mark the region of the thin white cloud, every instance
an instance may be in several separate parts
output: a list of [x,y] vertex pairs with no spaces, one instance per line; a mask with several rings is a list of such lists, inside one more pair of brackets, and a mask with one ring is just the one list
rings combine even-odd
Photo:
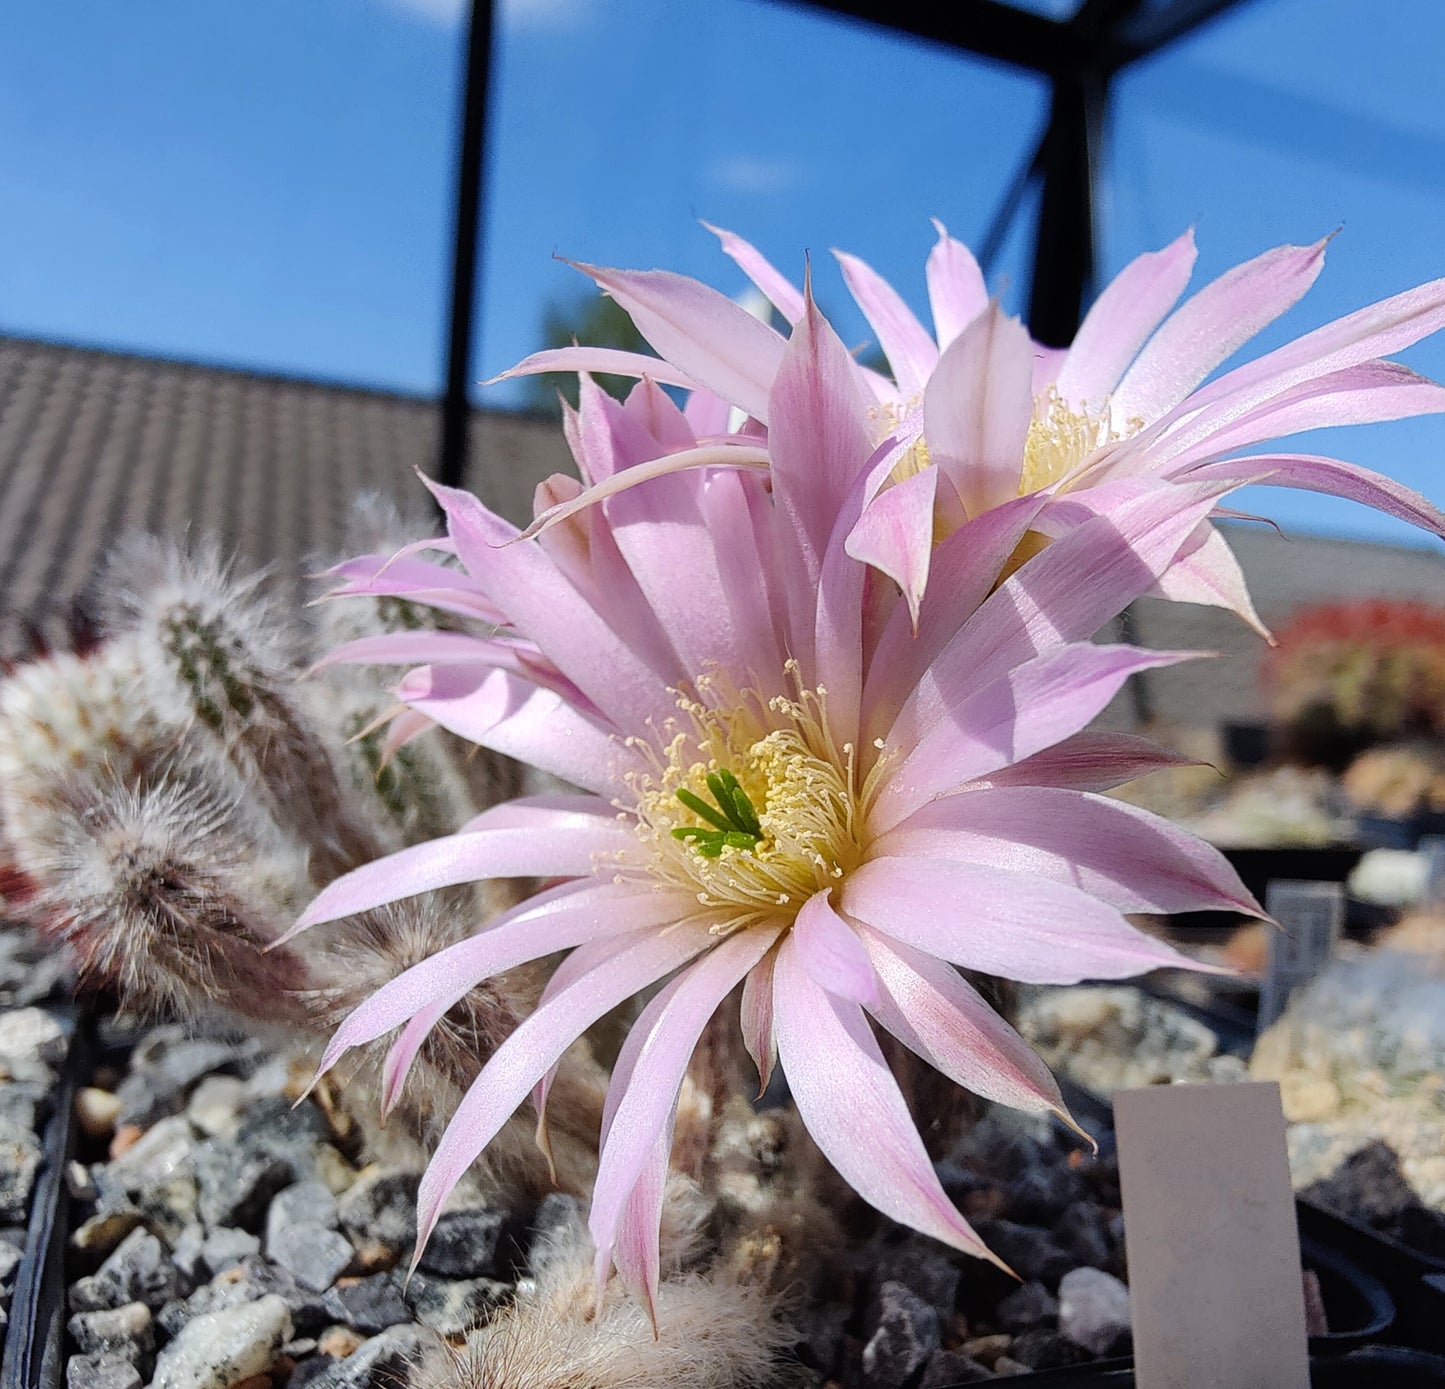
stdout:
[[[555,31],[573,28],[586,19],[593,5],[593,0],[500,0],[501,22],[507,29],[523,31]],[[438,27],[453,28],[464,21],[469,5],[469,0],[379,0],[386,6]]]
[[739,154],[725,158],[715,163],[710,170],[711,180],[729,191],[747,194],[771,194],[786,191],[795,186],[799,178],[799,167],[791,160]]

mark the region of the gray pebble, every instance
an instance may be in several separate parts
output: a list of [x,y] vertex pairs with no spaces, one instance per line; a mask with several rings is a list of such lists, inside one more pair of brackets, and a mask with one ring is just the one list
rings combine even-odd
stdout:
[[1017,1333],[1056,1323],[1059,1312],[1059,1303],[1040,1282],[1032,1281],[1022,1284],[997,1303],[996,1313],[998,1324],[1006,1331]]
[[227,1075],[211,1075],[202,1080],[191,1096],[186,1111],[186,1116],[199,1131],[207,1136],[234,1135],[247,1093],[247,1083],[238,1077]]
[[160,1185],[185,1168],[196,1146],[189,1122],[182,1116],[173,1116],[156,1122],[134,1143],[108,1165],[109,1174],[128,1191],[133,1193]]
[[66,1389],[139,1389],[144,1382],[138,1367],[128,1359],[110,1354],[73,1355],[66,1363]]
[[1104,1355],[1123,1332],[1131,1328],[1130,1298],[1127,1286],[1107,1272],[1087,1267],[1073,1270],[1062,1279],[1059,1286],[1059,1329],[1069,1339],[1098,1355]]
[[1091,1358],[1090,1353],[1071,1340],[1055,1331],[1041,1327],[1014,1336],[1009,1348],[1008,1356],[1036,1371],[1055,1369],[1087,1362]]
[[212,1138],[197,1146],[192,1161],[192,1167],[199,1189],[198,1211],[202,1222],[209,1228],[259,1226],[262,1216],[276,1192],[293,1180],[292,1170],[285,1161],[275,1155],[249,1151],[228,1140]]
[[339,1322],[369,1335],[412,1320],[412,1312],[403,1296],[400,1279],[391,1271],[332,1288],[324,1296],[323,1303],[329,1315]]
[[68,1320],[67,1329],[82,1353],[109,1352],[139,1361],[140,1356],[154,1348],[154,1335],[150,1310],[138,1301],[112,1309],[78,1313]]
[[13,1281],[17,1270],[23,1258],[22,1252],[14,1246],[4,1242],[0,1242],[0,1287],[9,1288]]
[[302,1181],[280,1191],[272,1200],[267,1215],[266,1230],[268,1241],[273,1233],[286,1225],[305,1225],[335,1230],[338,1222],[337,1202],[331,1191],[320,1181]]
[[343,1193],[338,1202],[339,1219],[342,1228],[359,1237],[374,1239],[396,1250],[410,1250],[416,1238],[416,1204],[419,1173],[392,1169],[369,1168]]
[[861,1364],[869,1384],[881,1389],[899,1389],[940,1347],[941,1336],[938,1312],[907,1286],[897,1281],[887,1281],[881,1285],[869,1310],[866,1327],[868,1338],[863,1346]]
[[242,1112],[235,1136],[236,1143],[245,1151],[258,1157],[280,1161],[290,1173],[285,1184],[310,1180],[317,1175],[317,1152],[322,1145],[329,1143],[330,1128],[320,1108],[311,1100],[303,1100],[294,1106],[284,1095],[273,1095],[256,1100]]
[[324,1292],[351,1264],[356,1254],[349,1240],[337,1232],[318,1225],[284,1224],[268,1231],[266,1251],[269,1258],[293,1275],[302,1286],[316,1292]]
[[27,1218],[31,1196],[42,1155],[40,1142],[29,1130],[6,1120],[0,1120],[0,1223],[24,1223]]
[[420,1255],[419,1267],[429,1273],[452,1278],[471,1278],[496,1275],[498,1249],[506,1223],[506,1217],[500,1212],[481,1207],[449,1211],[442,1215]]
[[570,1261],[575,1250],[590,1239],[579,1203],[575,1197],[561,1193],[550,1193],[540,1204],[531,1224],[528,1266],[534,1277],[541,1277],[553,1263]]
[[326,1326],[330,1320],[318,1296],[301,1287],[285,1270],[267,1263],[258,1256],[252,1256],[219,1274],[184,1300],[169,1303],[158,1313],[157,1322],[171,1336],[177,1335],[189,1321],[199,1316],[245,1304],[269,1295],[278,1295],[285,1301],[297,1331],[304,1334]]
[[0,1081],[0,1119],[27,1130],[38,1131],[49,1112],[49,1086],[35,1081]]
[[930,1359],[918,1389],[952,1389],[956,1386],[992,1381],[996,1377],[991,1371],[977,1361],[957,1351],[938,1350]]
[[14,1062],[38,1063],[48,1070],[63,1063],[68,1047],[68,1030],[54,1015],[39,1007],[22,1007],[0,1012],[0,1059],[8,1070],[19,1078]]
[[494,1308],[512,1295],[513,1285],[486,1278],[459,1280],[444,1280],[417,1274],[412,1277],[404,1295],[418,1322],[443,1335],[460,1335],[486,1321]]
[[107,1258],[95,1275],[77,1281],[71,1288],[71,1305],[81,1311],[120,1307],[125,1303],[140,1302],[153,1310],[184,1294],[189,1289],[184,1285],[181,1272],[159,1240],[146,1229],[135,1229]]
[[282,1345],[292,1338],[292,1322],[284,1300],[272,1294],[239,1306],[205,1314],[189,1322],[159,1355],[151,1389],[228,1389],[240,1381],[265,1372],[274,1362]]
[[952,1310],[955,1306],[962,1272],[955,1263],[935,1247],[918,1241],[911,1241],[903,1247],[891,1252],[881,1260],[874,1275],[877,1283],[893,1280],[907,1285],[933,1306],[942,1310]]
[[331,1365],[325,1372],[304,1381],[306,1389],[390,1389],[399,1383],[405,1383],[410,1371],[433,1342],[415,1326],[395,1326],[366,1341],[348,1357]]
[[206,1271],[213,1276],[260,1253],[261,1243],[259,1237],[244,1230],[221,1226],[206,1235],[201,1250],[201,1260]]

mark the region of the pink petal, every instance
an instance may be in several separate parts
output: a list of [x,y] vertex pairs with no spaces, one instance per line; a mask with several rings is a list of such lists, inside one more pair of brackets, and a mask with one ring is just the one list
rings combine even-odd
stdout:
[[630,391],[622,407],[624,413],[639,424],[660,448],[668,452],[681,451],[695,446],[698,441],[684,414],[667,394],[650,378],[645,378]]
[[494,1053],[457,1108],[423,1176],[418,1195],[418,1256],[428,1239],[454,1186],[538,1081],[580,1034],[601,1016],[716,943],[705,927],[681,923],[661,932],[650,929],[634,933],[632,947],[618,953],[529,1014]]
[[1187,475],[1189,481],[1223,482],[1259,480],[1261,474],[1268,472],[1267,485],[1298,488],[1339,496],[1371,507],[1445,537],[1445,514],[1423,495],[1369,469],[1333,458],[1295,454],[1276,454],[1225,460],[1196,467]]
[[1267,641],[1274,640],[1257,613],[1238,562],[1223,537],[1209,522],[1200,525],[1150,592],[1151,596],[1173,601],[1220,607],[1236,614]]
[[939,350],[945,350],[988,305],[988,295],[981,270],[971,251],[962,243],[949,236],[942,222],[934,218],[938,239],[926,262],[926,276],[932,316]]
[[327,598],[362,596],[395,596],[498,625],[507,624],[506,616],[463,571],[428,562],[409,560],[390,563],[385,556],[366,556],[344,563],[329,572],[347,580],[327,594]]
[[690,393],[683,413],[698,440],[708,439],[727,433],[732,407],[719,396],[712,392],[700,387]]
[[599,821],[586,827],[489,829],[446,836],[409,847],[346,873],[329,884],[310,904],[285,939],[310,926],[339,919],[421,893],[463,883],[503,877],[557,877],[590,875],[597,855],[635,849],[637,839],[623,826]]
[[929,801],[1054,744],[1079,731],[1105,707],[1131,674],[1198,658],[1199,652],[1160,652],[1083,642],[1059,648],[1029,660],[979,689],[969,687],[943,697],[942,716],[892,769],[869,814],[869,827],[876,834],[888,830]]
[[907,748],[942,718],[948,700],[1000,675],[1035,653],[1089,637],[1155,582],[1230,483],[1190,491],[1189,484],[1140,484],[1135,495],[1055,541],[1002,584],[943,647],[903,705],[886,741]]
[[770,948],[781,932],[780,928],[744,930],[726,938],[675,978],[648,1004],[630,1030],[618,1059],[608,1097],[610,1114],[604,1122],[605,1133],[592,1200],[589,1227],[600,1256],[611,1252],[625,1203],[676,1106],[679,1087],[702,1030],[734,987]]
[[622,727],[637,727],[650,715],[662,720],[673,711],[665,677],[649,668],[567,581],[537,545],[516,542],[518,531],[486,508],[470,493],[432,483],[430,487],[446,514],[449,529],[465,566],[511,619],[604,714]]
[[[774,485],[774,562],[782,583],[790,629],[796,642],[805,637],[811,641],[823,557],[852,484],[873,453],[866,410],[848,352],[807,293],[810,307],[795,328],[773,385],[769,439]],[[791,654],[810,666],[812,652],[795,648]]]
[[509,800],[488,808],[462,825],[459,832],[471,832],[488,829],[528,828],[586,829],[598,826],[599,822],[619,823],[621,816],[611,802],[600,797],[573,793],[544,793]]
[[[978,316],[943,354],[924,394],[924,431],[933,463],[945,474],[966,515],[973,518],[992,507],[1018,496],[1025,443],[1033,413],[1032,377],[1034,348],[1023,326],[993,305]],[[945,505],[945,519],[960,525],[964,515],[949,518]]]
[[1222,854],[1202,840],[1158,817],[1117,800],[1067,789],[1020,787],[965,791],[927,804],[871,845],[870,852],[878,857],[937,858],[986,864],[1073,885],[1125,913],[1169,913],[1201,910],[1232,911],[1262,917],[1261,909]]
[[780,1058],[798,1109],[810,1134],[840,1175],[872,1206],[902,1223],[976,1257],[995,1260],[944,1193],[902,1097],[859,1006],[829,994],[810,977],[791,938],[781,945],[776,966],[775,1012]]
[[413,710],[473,742],[528,763],[579,786],[602,793],[615,794],[621,778],[636,758],[606,727],[554,691],[542,689],[501,669],[482,673],[471,668],[432,668],[428,677],[434,696],[415,696],[409,701]]
[[1012,1027],[950,965],[861,925],[858,932],[876,971],[880,989],[877,1002],[867,1007],[878,1022],[924,1060],[963,1088],[990,1100],[1031,1112],[1052,1111],[1064,1117],[1065,1109],[1058,1086],[1049,1070]]
[[1193,760],[1138,735],[1086,730],[1006,768],[1000,769],[985,780],[992,786],[1043,786],[1090,792],[1104,792],[1142,776],[1169,767],[1197,765]]
[[[769,393],[783,357],[784,339],[719,292],[696,281],[665,271],[632,272],[580,264],[575,267],[587,274],[625,310],[652,347],[691,378],[682,384],[701,384],[764,423],[768,423]],[[650,374],[658,381],[666,379],[654,372]]]
[[855,256],[834,250],[848,287],[873,330],[887,358],[900,391],[906,398],[922,391],[938,361],[938,347],[916,317],[893,288],[867,264]]
[[1295,304],[1312,285],[1323,265],[1325,241],[1307,247],[1281,246],[1228,271],[1194,295],[1160,327],[1146,345],[1115,391],[1112,404],[1115,418],[1154,421],[1174,408],[1211,372],[1263,328]]
[[805,314],[805,300],[803,294],[758,251],[750,243],[733,233],[710,224],[704,221],[702,225],[718,237],[724,252],[733,260],[749,279],[790,324],[796,324]]
[[1189,280],[1197,256],[1191,230],[1160,251],[1140,255],[1113,279],[1087,313],[1056,379],[1057,392],[1065,401],[1100,408],[1151,333],[1178,300]]
[[[868,507],[878,505],[878,493],[907,449],[907,444],[890,439],[882,443],[853,481],[840,510],[827,545],[817,583],[813,680],[828,691],[828,722],[840,744],[857,735],[863,654],[865,594],[870,572],[848,548]],[[931,507],[924,520],[928,527],[927,543],[931,549]],[[892,493],[907,484],[900,484],[887,490]]]
[[526,962],[606,936],[620,936],[652,925],[663,929],[695,907],[686,896],[587,881],[546,890],[495,919],[475,935],[447,947],[406,970],[375,991],[343,1020],[324,1052],[318,1075],[330,1069],[345,1051],[372,1041],[440,1003],[451,1006],[482,981]]
[[928,581],[933,551],[934,514],[939,473],[936,468],[927,468],[881,491],[862,513],[846,539],[846,555],[876,569],[898,584],[906,601],[912,624],[917,627],[921,603]]
[[1046,499],[1037,495],[1017,499],[983,513],[947,538],[932,552],[928,574],[931,587],[921,597],[916,627],[910,624],[912,614],[899,607],[891,614],[871,659],[863,692],[870,738],[885,731],[905,697],[918,683],[924,671],[994,587],[1003,568],[1038,515]]
[[558,349],[551,349],[532,354],[508,370],[484,383],[488,385],[523,376],[550,373],[592,372],[641,378],[647,377],[662,384],[692,389],[698,385],[687,373],[667,360],[618,349],[575,345]]
[[489,647],[484,639],[464,633],[440,631],[401,631],[366,637],[343,643],[332,649],[312,667],[315,672],[339,664],[406,664],[455,661],[477,661]]
[[832,994],[856,1003],[871,1005],[878,998],[878,984],[867,952],[852,929],[830,906],[828,892],[817,892],[806,901],[795,918],[792,937],[798,958],[814,982]]
[[759,1096],[768,1088],[777,1054],[773,1017],[774,968],[778,952],[774,950],[765,955],[748,974],[744,982],[740,1007],[740,1022],[744,1044],[759,1073]]
[[842,893],[842,908],[849,916],[923,952],[970,969],[1030,983],[1077,983],[1084,980],[1131,977],[1159,967],[1205,968],[1131,926],[1117,910],[1073,887],[1032,875],[979,864],[913,857],[872,859],[847,876]]
[[615,1241],[608,1252],[598,1248],[594,1263],[594,1306],[601,1308],[610,1263],[615,1262],[622,1282],[642,1298],[647,1308],[655,1339],[659,1334],[656,1298],[660,1276],[660,1230],[673,1136],[673,1114],[669,1116],[647,1156],[643,1169],[624,1205]]

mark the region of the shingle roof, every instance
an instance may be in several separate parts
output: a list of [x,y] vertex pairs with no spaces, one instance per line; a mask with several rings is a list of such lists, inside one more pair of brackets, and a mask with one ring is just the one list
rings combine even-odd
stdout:
[[[406,503],[416,498],[415,467],[431,468],[436,451],[437,406],[422,398],[0,336],[0,659],[22,655],[40,640],[64,645],[68,616],[113,538],[130,529],[145,528],[172,535],[212,532],[249,563],[274,563],[282,574],[298,574],[306,557],[341,546],[345,501],[356,490],[374,489]],[[1445,557],[1438,549],[1395,547],[1316,537],[1281,538],[1268,528],[1226,526],[1265,622],[1278,623],[1301,604],[1369,594],[1445,601]],[[1148,688],[1159,718],[1194,726],[1254,716],[1259,706],[1256,673],[1264,648],[1259,638],[1221,610],[1142,600],[1135,608],[1137,636],[1150,647],[1221,650],[1221,660],[1151,673]],[[474,416],[472,487],[514,521],[528,517],[533,487],[544,475],[572,469],[559,427],[537,418],[479,411]],[[1127,721],[1129,705],[1122,700],[1111,710],[1112,722]]]
[[[21,655],[38,640],[63,644],[69,616],[115,536],[142,528],[169,535],[212,533],[246,562],[274,563],[282,574],[298,573],[306,556],[334,550],[341,542],[346,497],[360,490],[374,490],[414,505],[419,487],[412,469],[433,467],[437,444],[437,407],[422,398],[0,336],[0,659]],[[486,463],[476,483],[490,502],[513,517],[529,511],[532,487],[541,476],[570,466],[565,445],[554,423],[480,411],[475,415],[472,458]]]

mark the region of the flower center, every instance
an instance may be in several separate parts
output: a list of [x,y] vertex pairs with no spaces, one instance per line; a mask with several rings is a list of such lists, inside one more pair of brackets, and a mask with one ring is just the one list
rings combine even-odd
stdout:
[[720,673],[698,677],[694,692],[678,694],[679,719],[669,722],[668,739],[659,749],[640,739],[629,740],[653,765],[630,779],[636,833],[645,851],[638,861],[629,856],[622,873],[690,892],[717,916],[712,928],[719,935],[765,923],[789,922],[809,897],[832,887],[862,861],[861,826],[883,762],[874,749],[865,773],[852,743],[837,744],[828,726],[825,688],[803,688],[795,661],[785,669],[794,694],[767,697],[752,689],[738,691]]
[[1043,394],[1035,398],[1033,416],[1027,433],[1018,494],[1024,496],[1039,491],[1070,476],[1096,451],[1133,433],[1144,422],[1131,420],[1125,432],[1115,431],[1107,399],[1098,414],[1074,411],[1051,384]]

